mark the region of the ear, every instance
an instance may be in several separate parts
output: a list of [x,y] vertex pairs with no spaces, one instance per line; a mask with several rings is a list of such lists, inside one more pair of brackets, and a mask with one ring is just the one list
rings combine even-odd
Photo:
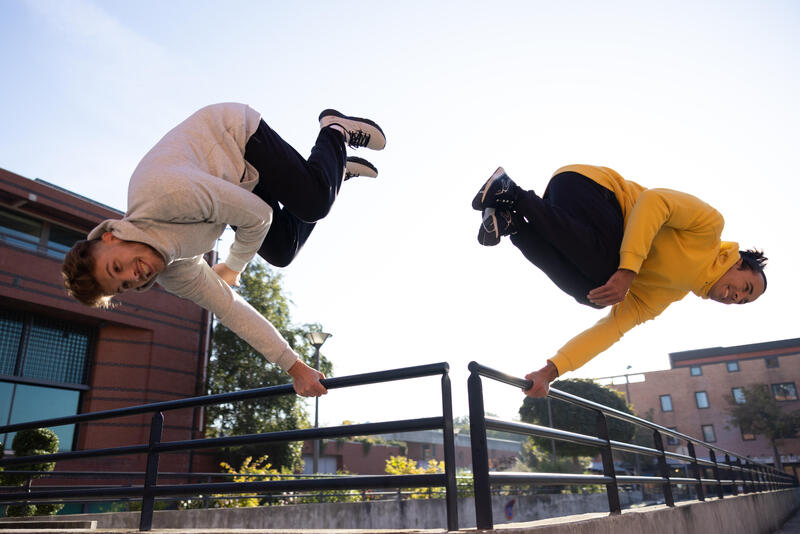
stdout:
[[104,233],[103,233],[101,237],[102,241],[103,241],[108,244],[114,243],[115,241],[119,241],[119,237],[118,239],[112,232],[108,231]]

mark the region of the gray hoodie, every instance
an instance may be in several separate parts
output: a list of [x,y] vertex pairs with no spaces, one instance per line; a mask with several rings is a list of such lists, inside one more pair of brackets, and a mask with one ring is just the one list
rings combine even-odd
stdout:
[[259,249],[272,221],[272,208],[252,192],[259,179],[257,170],[244,159],[245,144],[258,127],[260,114],[244,104],[227,103],[212,105],[201,109],[170,131],[144,156],[131,177],[128,190],[128,210],[122,220],[105,220],[88,234],[89,239],[97,238],[107,231],[124,240],[144,243],[151,246],[164,257],[167,268],[139,291],[148,290],[156,281],[167,291],[190,300],[212,312],[220,322],[233,331],[269,360],[287,371],[298,357],[274,326],[227,285],[203,260],[203,255],[213,249],[216,241],[228,225],[236,226],[235,238],[225,262],[233,270],[242,271]]

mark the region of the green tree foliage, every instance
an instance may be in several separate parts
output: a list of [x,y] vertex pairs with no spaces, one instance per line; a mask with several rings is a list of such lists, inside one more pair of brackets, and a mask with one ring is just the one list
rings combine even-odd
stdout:
[[[43,455],[57,453],[59,445],[59,440],[56,434],[50,429],[27,429],[17,432],[12,443],[12,447],[15,456],[20,457]],[[59,504],[42,504],[38,505],[13,505],[6,508],[5,515],[11,517],[19,517],[39,515],[53,515],[64,506]],[[0,477],[0,485],[21,486],[27,484],[32,478],[40,478],[46,475],[11,474],[7,472]],[[39,463],[20,465],[14,470],[25,471],[39,471],[43,473],[53,471],[56,462],[41,462]]]
[[765,384],[755,384],[743,388],[745,403],[737,404],[731,395],[726,398],[729,406],[727,411],[731,418],[731,422],[744,432],[767,437],[773,449],[777,469],[783,469],[778,448],[779,440],[795,437],[800,429],[800,410],[789,411],[782,409],[771,393],[769,386]]
[[[601,386],[590,380],[580,379],[567,379],[554,382],[551,387],[626,413],[632,413],[623,395],[615,390]],[[551,399],[553,426],[559,429],[592,436],[596,435],[596,411],[558,400]],[[549,424],[547,402],[545,398],[535,398],[526,397],[519,411],[522,421],[545,426]],[[560,441],[556,441],[556,455],[576,458],[597,455],[599,448]],[[611,440],[630,442],[634,429],[632,425],[608,416],[607,420]],[[551,439],[538,437],[533,440],[541,450],[550,450]]]
[[[208,394],[225,393],[287,383],[291,383],[291,378],[276,365],[272,364],[224,325],[217,323],[214,328],[212,354],[208,372]],[[309,427],[309,422],[304,401],[295,394],[207,407],[207,435],[216,437],[269,432]],[[281,275],[268,267],[264,262],[258,260],[250,263],[241,276],[241,285],[235,290],[248,302],[268,319],[308,365],[314,366],[314,349],[304,337],[305,332],[322,330],[319,325],[293,325],[290,316],[290,303],[281,286]],[[267,454],[275,467],[296,470],[301,467],[301,443],[287,443],[250,445],[222,451],[219,459],[231,465],[241,465],[247,457],[261,458]],[[331,376],[332,364],[320,355],[320,370],[327,376]]]

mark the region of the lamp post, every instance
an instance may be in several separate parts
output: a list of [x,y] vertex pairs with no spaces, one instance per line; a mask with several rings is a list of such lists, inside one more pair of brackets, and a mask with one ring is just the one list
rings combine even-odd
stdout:
[[[320,348],[332,334],[314,331],[305,333],[306,339],[315,347],[315,369],[319,371],[320,363]],[[314,440],[313,445],[313,473],[318,474],[319,452],[319,440]],[[318,428],[319,397],[315,397],[315,413],[314,428]]]

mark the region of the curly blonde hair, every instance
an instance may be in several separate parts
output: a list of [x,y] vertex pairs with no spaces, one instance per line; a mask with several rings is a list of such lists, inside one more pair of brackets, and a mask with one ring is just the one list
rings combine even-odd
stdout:
[[62,267],[62,274],[65,288],[69,295],[85,305],[100,308],[108,308],[112,306],[111,296],[104,293],[102,288],[95,278],[93,273],[95,265],[95,259],[93,254],[94,246],[100,242],[100,238],[89,240],[82,240],[75,243],[66,255]]

